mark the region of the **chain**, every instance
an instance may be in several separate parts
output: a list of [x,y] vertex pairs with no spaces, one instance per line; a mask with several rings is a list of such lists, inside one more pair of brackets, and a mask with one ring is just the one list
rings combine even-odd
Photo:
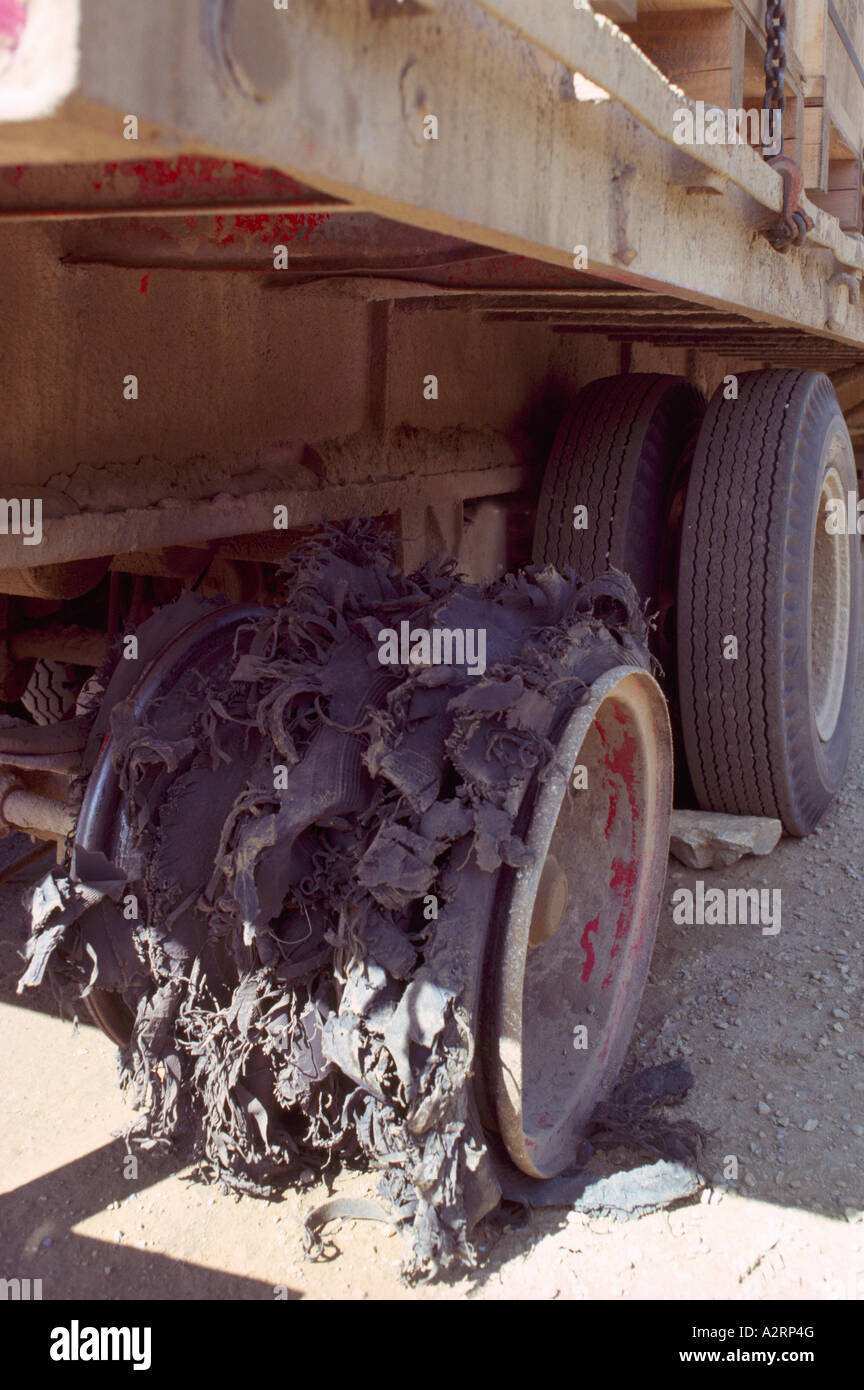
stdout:
[[786,43],[787,21],[785,0],[766,0],[766,52],[764,64],[766,79],[766,87],[763,107],[765,111],[778,110],[779,114],[781,152],[783,135],[782,124],[786,106],[784,83],[786,71]]
[[786,0],[766,0],[766,51],[765,60],[766,88],[762,109],[767,113],[778,113],[770,121],[770,131],[763,131],[763,155],[769,165],[780,173],[783,180],[783,202],[781,216],[764,232],[776,250],[785,253],[791,245],[803,246],[813,225],[812,218],[801,207],[804,177],[800,164],[783,154],[783,119],[786,107],[784,84],[786,72],[786,45],[787,29]]

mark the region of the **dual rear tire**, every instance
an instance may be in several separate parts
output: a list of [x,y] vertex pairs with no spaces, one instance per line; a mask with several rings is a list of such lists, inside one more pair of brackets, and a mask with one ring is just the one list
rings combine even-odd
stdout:
[[[856,493],[855,457],[830,379],[813,371],[763,371],[740,375],[735,393],[720,388],[708,406],[698,390],[680,377],[641,375],[596,380],[579,392],[556,437],[540,494],[533,549],[534,563],[571,567],[587,582],[614,568],[630,575],[645,611],[655,619],[650,647],[665,677],[680,757],[689,772],[691,793],[703,809],[778,818],[793,836],[812,830],[838,790],[849,758],[861,611],[860,541],[845,522]],[[635,922],[632,903],[616,918],[613,893],[621,873],[604,873],[603,814],[584,791],[582,822],[538,847],[536,882],[524,875],[506,923],[497,1099],[501,1130],[511,1158],[524,1172],[546,1177],[559,1170],[573,1134],[608,1088],[625,1053],[650,962],[659,904],[653,901],[642,928],[631,932],[627,970],[593,971],[594,957],[613,959],[622,922]],[[546,942],[549,971],[525,944],[533,905],[555,897],[543,887],[569,856],[569,881],[580,885],[575,920],[584,923],[581,938],[558,931],[560,960]],[[554,1018],[558,1037],[577,1012],[567,1006],[591,988],[599,989],[590,1011],[604,1021],[600,1048],[579,1064],[554,1046],[548,1028]],[[635,858],[665,865],[671,780],[667,780]],[[580,1102],[564,1121],[553,1122],[552,1093],[560,1098],[569,1090]],[[656,723],[641,749],[646,768],[663,744]],[[616,977],[615,1001],[604,993]]]
[[[841,528],[857,489],[850,438],[830,380],[818,371],[774,370],[741,374],[733,399],[720,387],[706,410],[696,389],[678,377],[644,375],[597,380],[580,392],[555,441],[539,501],[534,560],[570,564],[589,579],[611,566],[627,570],[649,610],[658,615],[653,646],[661,663],[695,798],[703,809],[780,818],[788,834],[804,835],[813,829],[840,787],[849,757],[861,611],[860,544],[853,519]],[[572,508],[580,503],[589,509],[586,530],[573,530]]]
[[[655,630],[655,652],[677,684],[681,734],[699,804],[713,809],[779,816],[793,835],[811,830],[838,788],[849,754],[860,606],[858,537],[826,526],[828,507],[856,492],[849,436],[829,380],[817,373],[790,371],[742,375],[734,401],[719,393],[707,408],[696,388],[678,378],[639,376],[592,383],[578,398],[556,441],[538,509],[534,561],[572,567],[587,581],[612,568],[630,573],[645,608],[662,616]],[[550,683],[562,705],[554,770],[527,789],[514,824],[534,855],[486,880],[468,1003],[471,1030],[480,1040],[473,1098],[481,1126],[499,1139],[511,1165],[533,1178],[551,1178],[573,1163],[578,1138],[595,1105],[611,1088],[627,1047],[649,966],[664,880],[672,796],[670,731],[662,694],[645,668],[644,648],[619,656],[637,625],[621,622],[601,662],[578,679],[579,700],[570,708],[561,679]],[[111,781],[118,769],[106,743],[85,797],[76,849],[114,863],[118,846],[102,842],[107,826],[122,845],[125,812],[112,811]],[[154,656],[130,698],[138,713],[176,678],[175,661],[197,670],[189,658],[193,623]],[[126,1040],[132,1017],[112,1011],[112,995],[102,990],[92,1003],[97,1021],[118,1040]],[[449,959],[439,923],[423,966]],[[466,923],[456,915],[460,958],[466,954]],[[209,615],[203,651],[216,660]],[[573,527],[574,508],[585,506],[587,526]],[[237,616],[220,609],[213,621],[230,626]],[[586,649],[599,631],[596,623],[584,637]],[[494,928],[485,941],[485,907]]]
[[814,828],[840,787],[850,755],[861,610],[859,537],[829,528],[857,490],[854,458],[845,421],[829,378],[817,372],[775,370],[741,375],[738,400],[726,400],[719,391],[709,407],[696,449],[684,517],[678,599],[678,675],[682,728],[690,774],[700,805],[727,812],[778,817],[789,834],[804,836]]

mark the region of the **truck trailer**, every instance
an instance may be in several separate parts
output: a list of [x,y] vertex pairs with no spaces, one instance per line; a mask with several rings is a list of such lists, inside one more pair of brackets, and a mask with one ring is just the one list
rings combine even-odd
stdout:
[[838,791],[849,759],[860,627],[864,341],[862,200],[864,2],[851,0],[199,0],[8,0],[0,6],[0,212],[4,498],[0,500],[0,820],[57,859],[34,892],[25,985],[57,972],[74,980],[89,1014],[120,1047],[147,1143],[194,1133],[204,1169],[246,1191],[267,1191],[300,1168],[363,1155],[381,1167],[384,1195],[411,1230],[416,1271],[469,1252],[472,1226],[508,1191],[539,1190],[573,1172],[587,1121],[613,1088],[639,1008],[663,896],[672,805],[777,820],[791,837],[810,834]]

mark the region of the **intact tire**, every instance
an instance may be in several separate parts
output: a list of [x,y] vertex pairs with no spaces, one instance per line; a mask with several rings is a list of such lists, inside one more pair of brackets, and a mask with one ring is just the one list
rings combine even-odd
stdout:
[[[801,836],[812,830],[840,787],[850,752],[861,607],[860,539],[826,532],[827,501],[856,492],[855,466],[849,435],[830,379],[816,371],[770,370],[739,375],[737,400],[725,400],[721,388],[710,404],[696,448],[685,507],[678,594],[678,679],[684,740],[691,779],[701,807],[718,811],[779,817],[788,833]],[[737,638],[737,659],[724,659],[724,639]]]
[[81,684],[81,672],[78,667],[61,662],[40,659],[36,662],[28,684],[20,699],[35,724],[44,725],[59,722],[72,714]]
[[[569,565],[587,581],[614,567],[628,574],[650,612],[658,611],[664,546],[676,478],[694,440],[705,411],[705,399],[697,387],[685,379],[674,375],[635,374],[598,379],[581,389],[558,431],[545,473],[537,511],[533,550],[534,564],[552,563],[559,569]],[[580,503],[588,508],[588,529],[574,530],[572,509]]]

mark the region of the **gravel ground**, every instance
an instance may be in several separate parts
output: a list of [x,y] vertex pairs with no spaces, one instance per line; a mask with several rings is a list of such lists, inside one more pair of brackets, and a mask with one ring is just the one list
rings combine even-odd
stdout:
[[[682,1110],[708,1131],[701,1200],[623,1224],[557,1209],[536,1214],[518,1228],[487,1227],[481,1234],[483,1265],[473,1272],[409,1290],[399,1282],[399,1240],[381,1224],[349,1221],[332,1225],[332,1259],[311,1264],[303,1258],[297,1218],[328,1195],[315,1183],[272,1204],[200,1187],[172,1163],[141,1156],[137,1176],[124,1169],[125,1148],[117,1137],[130,1113],[115,1084],[114,1049],[96,1029],[64,1019],[46,990],[23,999],[14,994],[24,930],[20,883],[0,887],[0,1069],[4,1099],[0,1149],[0,1277],[41,1278],[45,1299],[299,1298],[851,1299],[864,1297],[864,1037],[862,1029],[862,919],[864,915],[864,692],[861,688],[853,760],[843,791],[815,834],[806,841],[784,840],[768,859],[746,858],[730,869],[693,871],[671,863],[654,962],[627,1066],[683,1057],[696,1081]],[[776,936],[763,935],[758,926],[677,926],[668,900],[677,887],[694,887],[697,878],[709,886],[781,889],[783,926]],[[338,1181],[336,1195],[367,1195],[373,1181],[357,1173]]]

